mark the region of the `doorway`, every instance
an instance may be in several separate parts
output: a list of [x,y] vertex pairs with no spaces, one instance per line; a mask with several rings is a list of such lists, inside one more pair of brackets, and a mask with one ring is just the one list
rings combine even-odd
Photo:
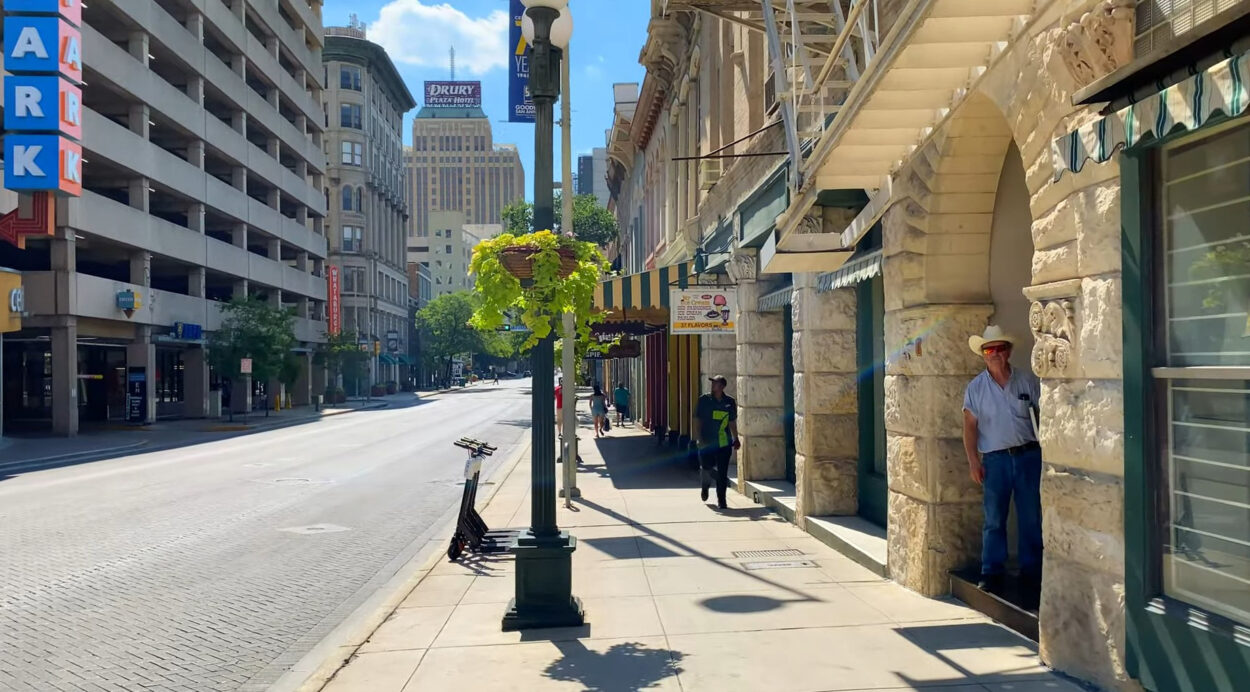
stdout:
[[858,479],[858,512],[861,517],[881,527],[887,526],[888,504],[888,486],[886,468],[886,433],[884,416],[885,336],[884,280],[880,275],[857,284],[857,350],[859,434]]
[[795,429],[795,402],[793,346],[794,337],[793,320],[793,312],[788,304],[783,311],[783,340],[782,344],[783,358],[783,425],[785,436],[785,479],[791,483],[796,483],[796,459],[797,449]]

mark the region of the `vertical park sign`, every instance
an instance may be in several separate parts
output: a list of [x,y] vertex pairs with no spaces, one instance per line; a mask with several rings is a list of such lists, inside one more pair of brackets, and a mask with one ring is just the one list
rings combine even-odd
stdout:
[[82,0],[5,0],[3,21],[5,68],[10,74],[4,78],[5,111],[3,124],[6,131],[4,150],[4,188],[21,192],[80,196],[82,188],[82,45],[81,30]]

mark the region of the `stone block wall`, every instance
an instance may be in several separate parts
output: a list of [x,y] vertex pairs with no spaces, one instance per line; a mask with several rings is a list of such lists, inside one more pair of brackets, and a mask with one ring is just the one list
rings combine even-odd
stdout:
[[858,392],[856,342],[856,291],[852,288],[823,292],[816,290],[814,275],[803,275],[795,278],[795,291],[792,306],[796,444],[796,521],[804,527],[808,516],[853,515],[858,512]]
[[757,308],[760,295],[759,283],[749,279],[739,278],[737,290],[739,312],[736,333],[736,358],[738,427],[743,444],[738,456],[738,473],[740,486],[747,481],[780,479],[785,477],[785,442],[783,422],[784,316],[779,312],[759,312]]

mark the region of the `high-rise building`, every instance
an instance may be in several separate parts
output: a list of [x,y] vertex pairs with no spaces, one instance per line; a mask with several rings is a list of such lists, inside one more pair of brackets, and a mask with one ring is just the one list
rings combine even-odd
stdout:
[[[426,239],[433,227],[430,216],[434,212],[462,212],[468,224],[501,224],[501,210],[511,202],[524,198],[524,171],[516,146],[494,144],[490,122],[480,106],[480,84],[476,82],[426,82],[426,102],[414,120],[412,149],[405,153],[411,180],[413,209],[410,239]],[[453,98],[447,94],[464,94]]]
[[327,86],[323,99],[329,119],[326,135],[329,215],[328,231],[330,262],[341,270],[341,329],[368,344],[376,356],[370,367],[374,382],[401,381],[408,359],[409,282],[406,240],[410,210],[407,200],[407,175],[403,165],[403,116],[417,104],[389,57],[380,46],[367,40],[364,26],[353,21],[351,27],[326,27],[323,57]]
[[452,211],[435,211],[430,214],[429,220],[432,230],[427,238],[416,240],[421,244],[409,246],[409,275],[415,275],[419,272],[428,272],[429,290],[426,300],[450,293],[469,290],[473,285],[473,280],[467,273],[473,249],[480,240],[494,236],[503,231],[499,224],[466,224],[464,213]]
[[[310,352],[326,333],[325,215],[320,0],[236,0],[232,2],[93,0],[83,6],[82,197],[57,200],[47,234],[27,237],[25,250],[0,241],[0,265],[21,271],[26,296],[21,331],[7,335],[3,356],[3,415],[10,425],[50,428],[59,435],[75,435],[81,421],[148,420],[169,416],[203,417],[214,411],[218,392],[227,386],[235,408],[245,407],[251,393],[273,395],[277,382],[227,382],[209,366],[204,340],[222,324],[222,301],[251,296],[294,311],[302,374],[291,393],[296,403],[306,403],[319,383]],[[18,194],[0,197],[0,213],[18,208]]]
[[607,207],[609,199],[609,194],[606,175],[607,155],[607,148],[600,147],[594,149],[590,155],[582,155],[578,157],[575,190],[578,195],[587,194],[594,194],[600,205]]

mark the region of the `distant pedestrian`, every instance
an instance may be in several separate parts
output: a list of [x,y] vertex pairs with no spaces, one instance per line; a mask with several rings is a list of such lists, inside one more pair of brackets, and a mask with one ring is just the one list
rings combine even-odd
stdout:
[[499,378],[498,371],[492,368],[493,382],[494,386],[499,384]]
[[619,427],[624,422],[622,421],[629,418],[630,396],[630,392],[624,382],[620,382],[614,392],[614,403],[617,414],[617,423]]
[[591,412],[594,420],[594,425],[596,437],[601,437],[605,427],[606,417],[608,412],[607,407],[607,399],[602,390],[599,384],[595,384],[590,401]]
[[733,451],[741,447],[736,423],[737,415],[736,401],[724,393],[728,380],[722,376],[710,377],[711,393],[702,395],[697,403],[693,426],[701,469],[701,498],[705,503],[708,499],[711,482],[714,473],[717,492],[718,508],[727,509],[728,468]]
[[[562,412],[563,396],[563,379],[561,376],[554,390],[554,394],[556,410],[556,422],[557,436],[562,438],[563,424],[563,416]],[[574,407],[575,405],[575,397],[574,399]]]

